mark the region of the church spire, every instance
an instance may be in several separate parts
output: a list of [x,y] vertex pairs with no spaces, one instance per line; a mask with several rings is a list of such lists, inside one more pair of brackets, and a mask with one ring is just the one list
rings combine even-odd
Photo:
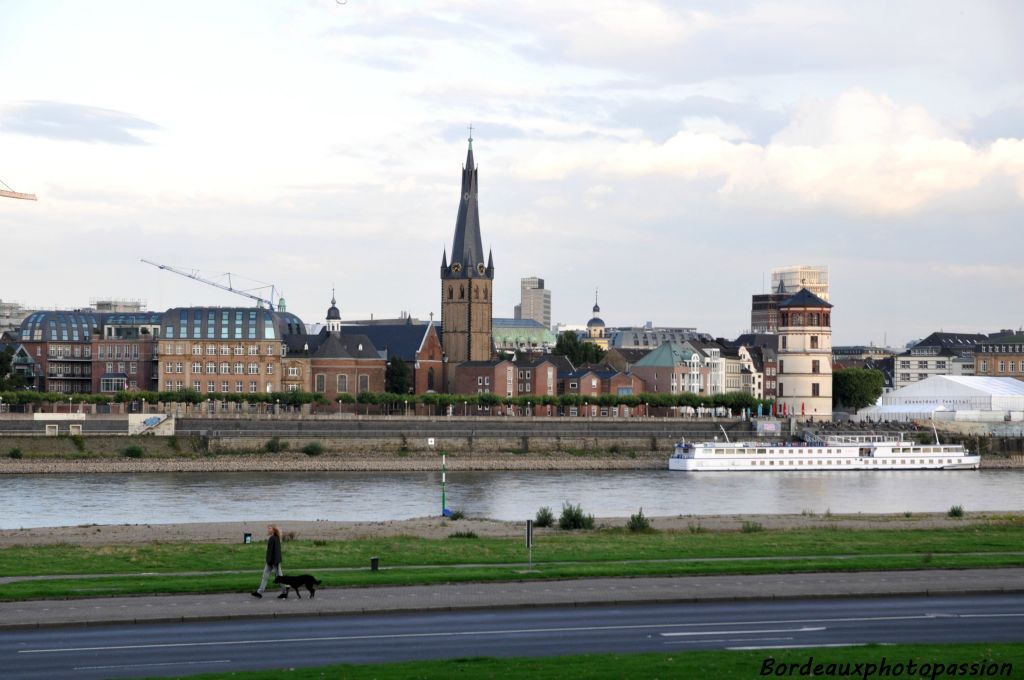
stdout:
[[465,277],[477,277],[483,273],[478,270],[484,263],[477,199],[478,191],[478,180],[472,145],[472,129],[470,132],[466,161],[462,174],[461,194],[453,241],[453,250],[450,265],[459,264],[459,271],[455,273]]

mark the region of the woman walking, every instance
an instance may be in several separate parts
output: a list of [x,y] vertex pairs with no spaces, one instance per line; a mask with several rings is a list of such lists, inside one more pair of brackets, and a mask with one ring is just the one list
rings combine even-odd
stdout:
[[[282,566],[281,533],[278,527],[270,524],[267,528],[268,537],[265,564],[260,585],[258,589],[250,594],[257,598],[261,598],[266,587],[271,573],[276,573],[277,576],[283,576]],[[282,584],[279,599],[286,599],[288,595],[288,587]]]

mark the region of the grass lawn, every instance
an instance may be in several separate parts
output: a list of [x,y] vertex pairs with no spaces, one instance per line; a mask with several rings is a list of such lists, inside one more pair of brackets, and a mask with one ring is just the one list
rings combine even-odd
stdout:
[[[510,659],[479,658],[365,665],[336,665],[312,668],[282,669],[270,671],[208,674],[188,676],[194,680],[221,680],[229,678],[240,680],[321,680],[326,677],[353,680],[425,680],[530,678],[536,680],[556,680],[566,678],[655,680],[681,678],[705,678],[719,680],[745,680],[758,677],[809,677],[800,674],[799,667],[813,658],[810,670],[815,671],[814,665],[821,664],[822,668],[812,677],[881,677],[864,673],[868,664],[904,664],[906,670],[898,677],[929,678],[943,664],[942,672],[934,677],[972,677],[963,671],[972,671],[971,664],[977,664],[974,677],[1019,677],[1024,671],[1024,646],[1008,644],[960,644],[956,645],[905,645],[758,651],[700,651],[681,653],[612,654]],[[774,663],[773,670],[784,664],[797,664],[797,670],[790,675],[761,674],[767,658]],[[912,661],[919,668],[928,663],[929,669],[923,674],[906,672]],[[955,664],[957,672],[950,674],[945,671]],[[857,664],[863,664],[858,673],[852,673]]]
[[[537,574],[520,574],[527,555],[520,538],[445,538],[384,537],[344,541],[295,540],[284,542],[285,567],[290,573],[313,572],[329,587],[381,584],[403,584],[612,576],[757,573],[1014,566],[1024,566],[1024,544],[1019,523],[966,526],[958,529],[897,529],[839,530],[832,528],[711,533],[669,532],[631,533],[623,529],[537,534],[534,552]],[[263,564],[264,544],[215,544],[155,543],[134,545],[82,546],[13,546],[0,549],[0,574],[7,576],[47,575],[59,578],[0,584],[0,601],[125,594],[245,591]],[[369,556],[379,556],[383,570],[376,573],[368,571]],[[198,580],[177,572],[215,572]]]

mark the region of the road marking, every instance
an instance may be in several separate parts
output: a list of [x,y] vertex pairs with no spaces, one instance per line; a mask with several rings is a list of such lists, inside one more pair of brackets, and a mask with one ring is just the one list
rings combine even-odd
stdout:
[[167,666],[217,664],[232,663],[231,659],[220,659],[222,660],[198,661],[170,662],[139,664],[110,665],[94,666],[85,666],[73,667],[73,670],[79,671],[88,670],[103,670],[118,669],[137,668]]
[[664,641],[663,645],[686,645],[716,643],[753,642],[773,641],[778,640],[791,640],[795,638],[788,636],[783,636],[779,637],[754,638],[736,639],[722,639],[700,640],[676,640]]
[[738,630],[722,631],[680,632],[660,633],[664,637],[681,637],[732,634],[757,634],[814,632],[826,630],[827,628],[823,626],[815,627],[805,627],[790,629],[747,630]]
[[832,643],[830,644],[810,644],[788,645],[758,646],[746,646],[728,647],[727,650],[732,651],[766,650],[777,649],[792,649],[815,648],[861,647],[876,644],[883,646],[890,646],[894,643]]

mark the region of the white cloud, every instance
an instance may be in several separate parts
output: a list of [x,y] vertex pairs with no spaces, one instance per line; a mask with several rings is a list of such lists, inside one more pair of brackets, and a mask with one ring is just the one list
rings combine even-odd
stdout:
[[513,168],[518,174],[536,179],[559,179],[577,171],[622,176],[664,175],[689,180],[716,178],[721,199],[758,205],[823,206],[854,213],[884,215],[917,211],[942,198],[1008,177],[1024,192],[1024,141],[1007,138],[986,146],[968,143],[918,105],[898,105],[886,96],[856,89],[827,102],[804,102],[797,106],[792,121],[764,145],[749,143],[739,129],[720,122],[689,124],[661,145],[642,140],[619,143],[608,141],[585,148],[549,149],[524,159]]

